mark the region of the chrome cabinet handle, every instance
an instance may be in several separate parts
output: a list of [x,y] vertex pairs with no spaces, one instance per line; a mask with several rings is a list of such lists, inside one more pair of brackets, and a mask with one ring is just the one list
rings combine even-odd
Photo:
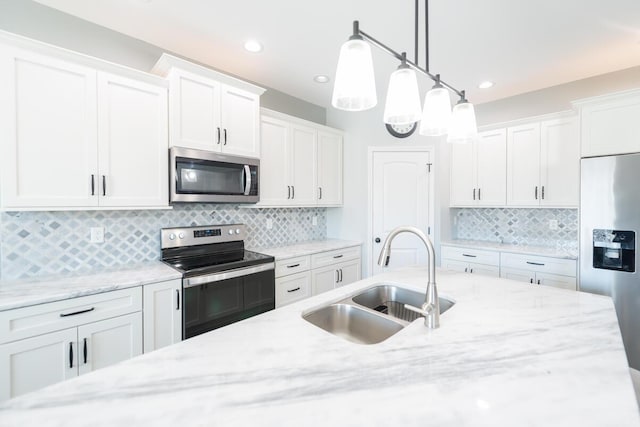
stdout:
[[87,364],[87,356],[88,352],[87,345],[87,338],[84,338],[83,350],[83,354],[84,364]]
[[65,317],[72,316],[89,312],[95,310],[95,307],[91,307],[91,308],[74,312],[68,313],[60,313],[59,317]]
[[95,176],[93,173],[91,176],[91,195],[94,196],[95,194]]
[[227,145],[227,130],[225,127],[224,132],[224,145]]
[[73,342],[70,342],[69,345],[69,368],[73,368]]
[[538,186],[535,186],[535,200],[538,200]]
[[288,293],[296,292],[297,291],[301,289],[302,288],[298,287],[290,290],[287,290]]
[[179,310],[180,308],[180,292],[177,288],[176,290],[176,310]]
[[220,134],[221,128],[219,127],[217,127],[217,144],[220,144],[221,140],[221,132]]
[[104,175],[102,175],[102,182],[103,192],[103,196],[106,196],[106,176]]

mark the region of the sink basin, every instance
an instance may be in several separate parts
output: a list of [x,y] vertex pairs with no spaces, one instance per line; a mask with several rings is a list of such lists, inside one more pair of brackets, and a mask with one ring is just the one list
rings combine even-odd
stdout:
[[[397,286],[384,284],[370,288],[364,292],[357,295],[352,298],[353,302],[368,308],[408,322],[411,322],[420,317],[420,314],[403,308],[405,303],[417,307],[421,307],[425,300],[425,293],[418,292],[402,288]],[[440,296],[439,300],[440,308],[440,314],[444,313],[456,303]]]
[[335,335],[352,342],[362,344],[375,344],[383,341],[402,329],[404,326],[389,319],[348,304],[333,304],[318,309],[303,316],[305,320]]

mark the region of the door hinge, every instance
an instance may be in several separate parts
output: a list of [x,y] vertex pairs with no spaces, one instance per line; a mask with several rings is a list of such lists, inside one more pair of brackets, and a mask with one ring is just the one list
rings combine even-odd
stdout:
[[427,166],[428,171],[430,174],[431,170],[432,163],[428,163],[426,164]]

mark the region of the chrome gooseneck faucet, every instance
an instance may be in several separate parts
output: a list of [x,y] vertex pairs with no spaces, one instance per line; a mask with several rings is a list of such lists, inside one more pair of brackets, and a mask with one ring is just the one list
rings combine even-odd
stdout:
[[435,278],[435,250],[429,238],[419,228],[408,226],[400,226],[392,230],[386,238],[379,256],[378,263],[381,267],[389,264],[391,249],[391,244],[393,240],[398,234],[406,232],[414,234],[420,238],[426,246],[428,257],[428,281],[425,301],[421,308],[414,307],[405,303],[405,308],[421,314],[425,317],[425,325],[429,328],[434,329],[439,327],[439,321],[440,309]]

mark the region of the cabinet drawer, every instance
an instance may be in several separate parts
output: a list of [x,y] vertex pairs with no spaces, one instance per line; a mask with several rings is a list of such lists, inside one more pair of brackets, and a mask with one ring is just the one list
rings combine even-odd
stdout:
[[444,259],[471,262],[478,264],[482,264],[500,266],[500,256],[498,252],[466,248],[445,246],[443,245],[441,249],[442,257]]
[[576,261],[574,260],[537,256],[507,253],[501,253],[501,266],[510,268],[530,270],[531,271],[548,273],[576,277]]
[[275,278],[280,277],[302,272],[308,270],[309,270],[311,262],[310,261],[311,256],[302,256],[300,257],[290,258],[282,260],[276,260],[275,265]]
[[290,275],[276,280],[276,308],[286,305],[311,296],[311,273],[307,271],[301,273]]
[[340,262],[353,259],[360,258],[360,246],[353,246],[355,247],[350,247],[336,250],[318,253],[311,256],[311,263],[313,269],[323,267]]
[[142,310],[142,287],[135,287],[126,289],[60,301],[0,312],[0,344],[72,327]]

